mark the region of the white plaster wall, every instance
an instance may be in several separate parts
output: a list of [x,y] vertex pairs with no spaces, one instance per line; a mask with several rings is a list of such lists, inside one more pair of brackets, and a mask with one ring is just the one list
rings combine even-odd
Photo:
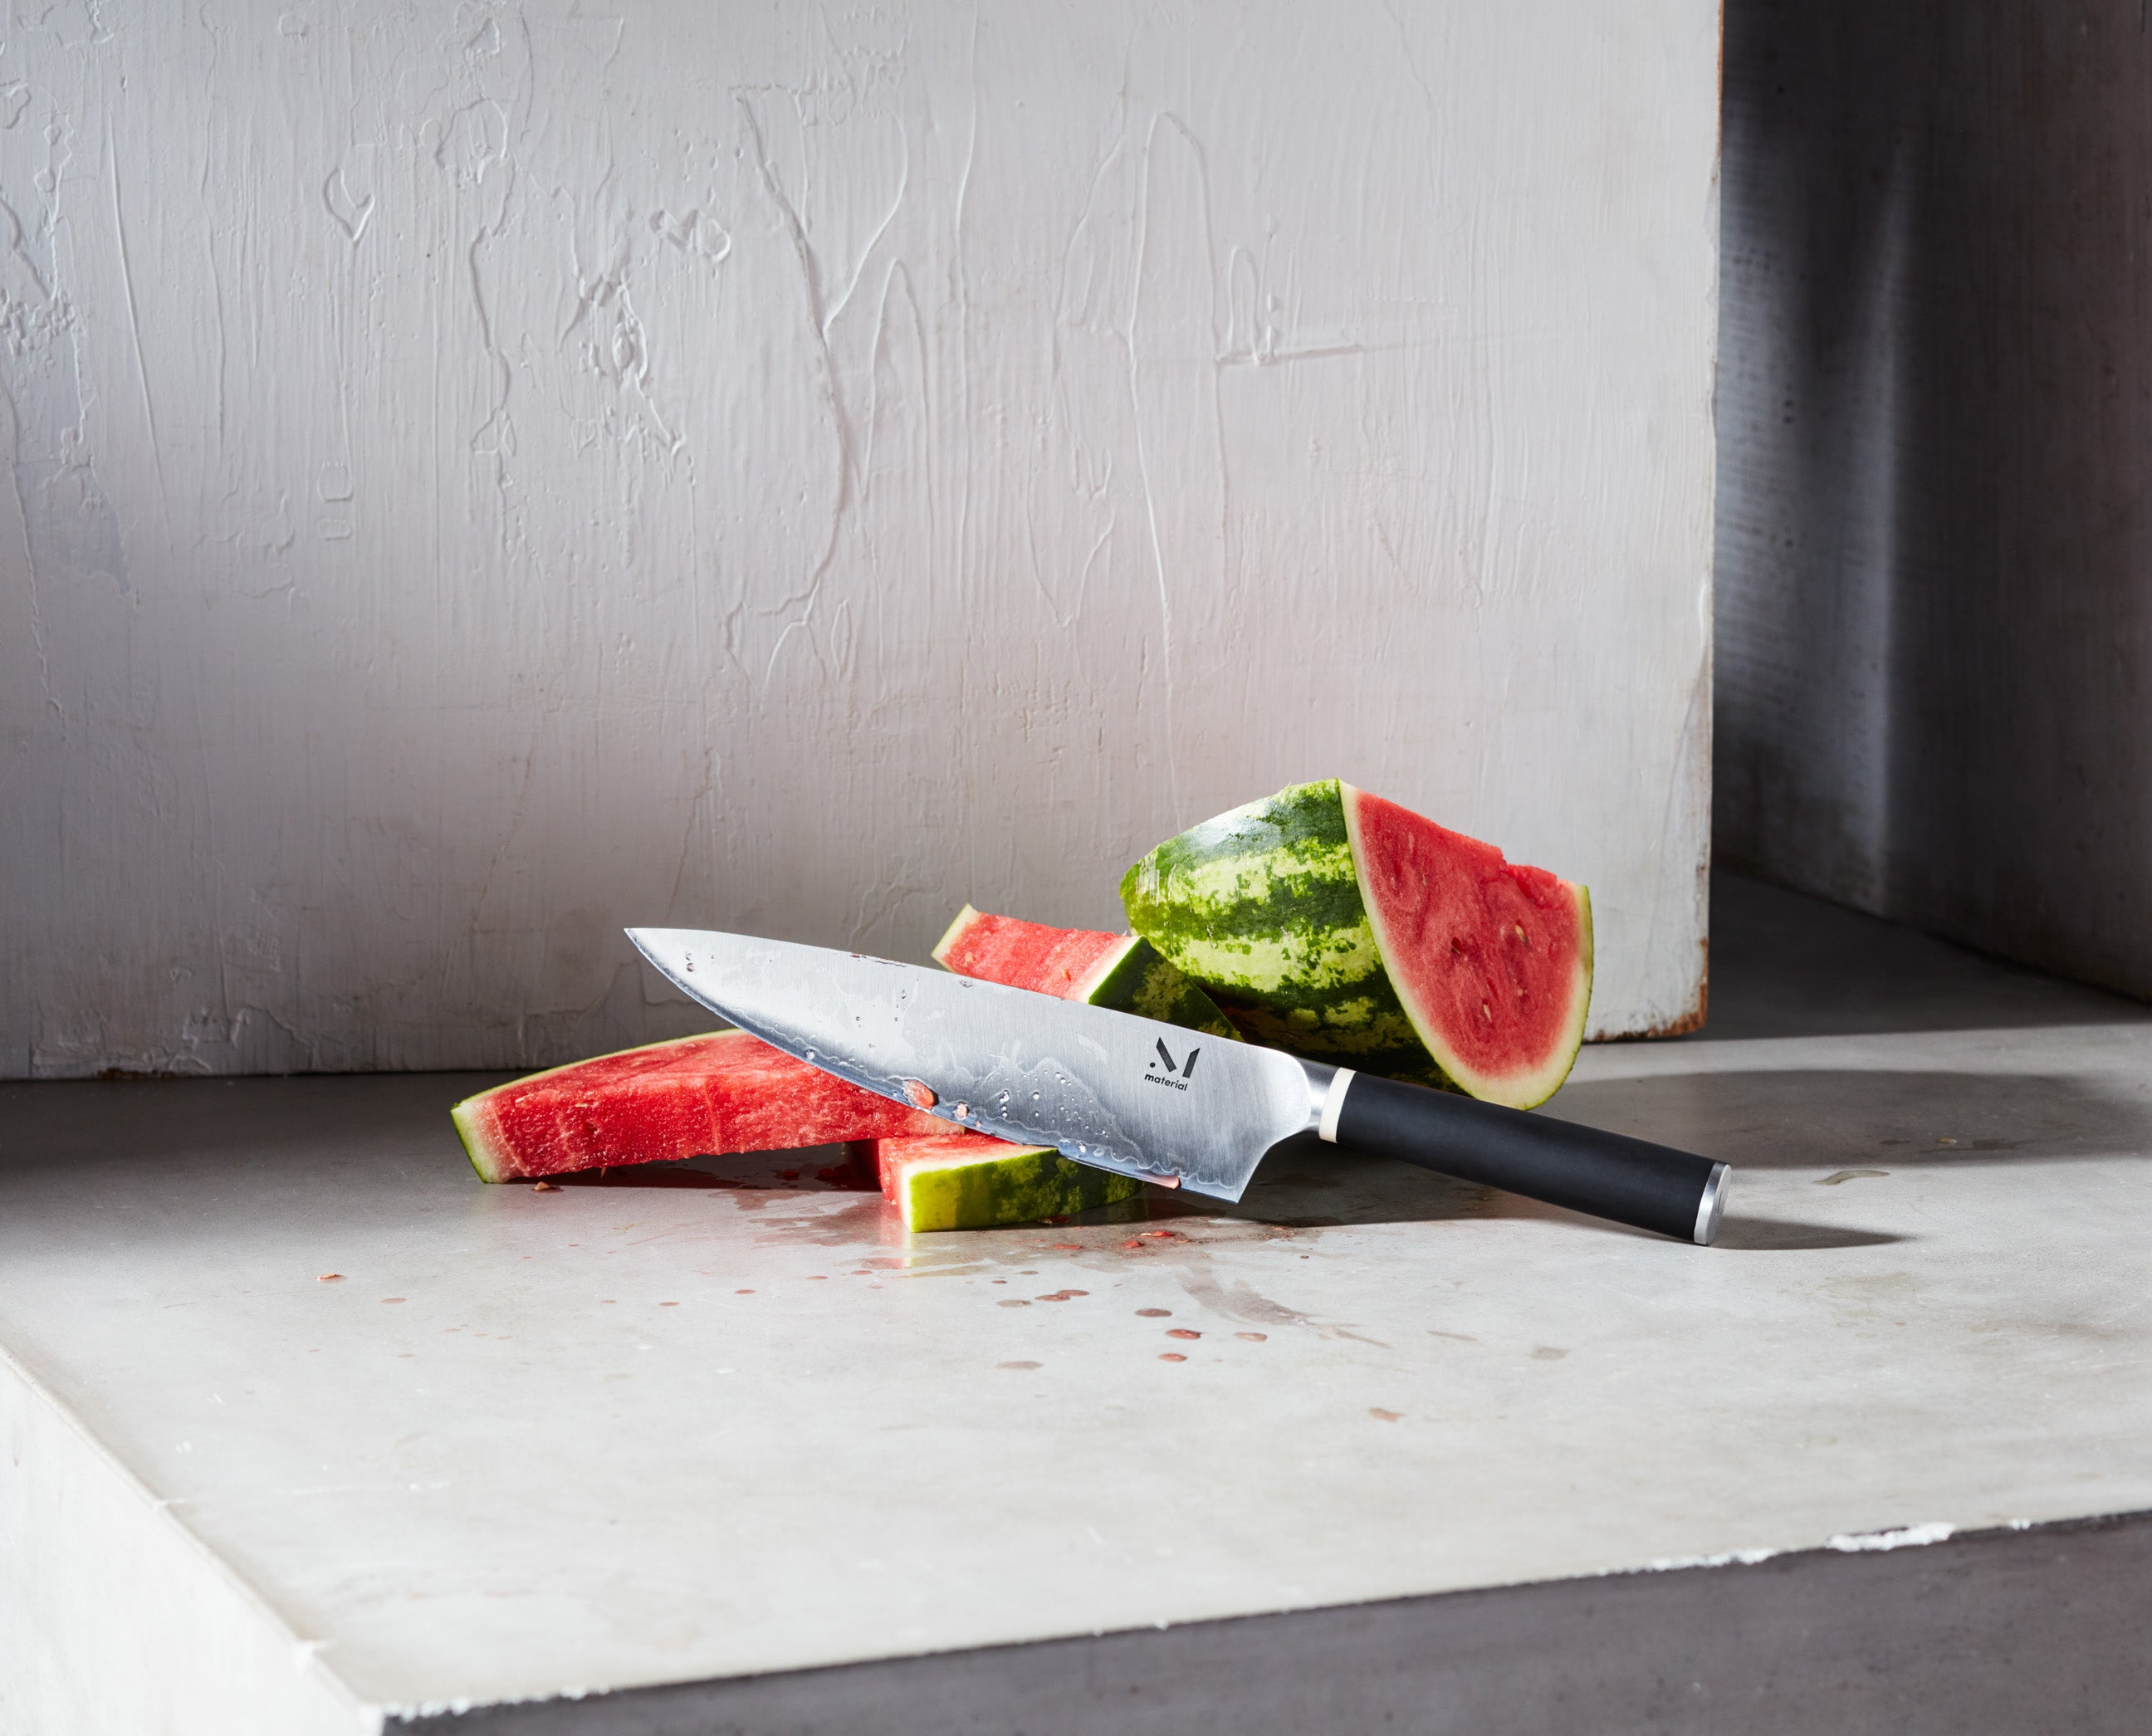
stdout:
[[693,1023],[630,960],[622,923],[704,922],[918,957],[964,899],[1053,921],[1117,926],[1119,871],[1160,835],[1289,780],[1337,773],[1591,884],[1600,924],[1599,1030],[1658,1026],[1696,1005],[1707,834],[1718,36],[1713,0],[1294,6],[629,4],[143,3],[17,16],[0,47],[0,1074],[511,1065],[567,1058]]

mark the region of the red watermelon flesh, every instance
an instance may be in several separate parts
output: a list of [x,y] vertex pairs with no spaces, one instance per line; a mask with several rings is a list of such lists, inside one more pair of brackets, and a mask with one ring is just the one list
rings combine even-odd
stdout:
[[1449,1078],[1475,1096],[1520,1103],[1540,1102],[1561,1084],[1575,1058],[1588,1006],[1592,960],[1589,896],[1583,887],[1540,868],[1509,862],[1497,847],[1451,830],[1392,802],[1343,785],[1343,805],[1356,877],[1388,974],[1416,1032]]
[[933,950],[934,959],[955,973],[1237,1038],[1237,1033],[1216,1004],[1145,939],[1135,935],[1062,929],[978,911],[967,904]]
[[487,1182],[500,1182],[599,1167],[948,1132],[946,1122],[855,1087],[735,1029],[656,1043],[535,1074],[467,1099],[450,1112],[475,1170]]
[[1100,931],[1061,929],[1012,917],[976,912],[968,906],[935,950],[936,959],[955,973],[1068,998],[1079,998],[1099,967],[1127,949],[1131,937]]

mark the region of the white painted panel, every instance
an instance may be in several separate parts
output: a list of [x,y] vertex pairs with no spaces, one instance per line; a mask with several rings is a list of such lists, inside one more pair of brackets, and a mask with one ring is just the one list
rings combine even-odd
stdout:
[[154,1496],[74,1414],[13,1358],[0,1351],[0,1736],[377,1736],[383,1722],[322,1664],[321,1641],[302,1641],[226,1564],[185,1527],[171,1500]]
[[1600,1030],[1660,1025],[1696,1003],[1706,845],[1717,8],[1705,0],[1302,8],[899,4],[864,11],[647,3],[607,19],[558,7],[280,4],[53,9],[0,51],[0,436],[15,486],[0,489],[0,1072],[535,1063],[683,1028],[621,940],[622,922],[708,922],[918,957],[964,899],[1055,921],[1117,926],[1119,871],[1160,835],[1289,780],[1337,773],[1592,885],[1600,929]]

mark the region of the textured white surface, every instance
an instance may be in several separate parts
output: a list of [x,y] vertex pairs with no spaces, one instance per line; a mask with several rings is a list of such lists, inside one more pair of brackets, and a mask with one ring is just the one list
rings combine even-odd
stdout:
[[1562,1111],[1740,1164],[1722,1243],[1708,1251],[1611,1230],[1319,1148],[1271,1160],[1241,1209],[1139,1223],[902,1239],[877,1200],[838,1194],[481,1188],[464,1167],[443,1111],[460,1082],[444,1078],[17,1085],[0,1089],[0,1340],[368,1703],[479,1700],[774,1668],[1616,1570],[1753,1559],[1788,1548],[1901,1548],[1971,1528],[2152,1507],[2152,1322],[2143,1225],[2152,1196],[2152,1015],[1893,935],[1854,932],[1855,952],[1804,950],[1763,1014],[1812,1032],[1889,1018],[1996,1018],[1994,1028],[1749,1038],[1587,1050]]
[[8,28],[0,63],[0,1074],[530,1064],[679,1030],[686,1017],[632,966],[621,925],[688,921],[919,956],[965,899],[1053,921],[1116,925],[1119,872],[1160,836],[1295,779],[1338,774],[1591,884],[1600,921],[1600,1027],[1653,1026],[1695,1004],[1707,800],[1718,8],[1710,0],[1296,8],[897,4],[863,11],[649,2],[608,18],[569,6],[60,5]]
[[366,1736],[382,1723],[245,1584],[20,1367],[0,1350],[0,1733],[14,1736]]

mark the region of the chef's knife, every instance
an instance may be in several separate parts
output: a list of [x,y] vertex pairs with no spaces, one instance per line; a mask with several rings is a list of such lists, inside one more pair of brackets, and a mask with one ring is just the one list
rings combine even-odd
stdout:
[[871,957],[722,932],[632,928],[627,935],[657,968],[694,1000],[772,1045],[864,1089],[913,1105],[959,1127],[1025,1144],[1052,1144],[1070,1159],[1115,1172],[1237,1201],[1268,1148],[1303,1130],[1342,1148],[1406,1161],[1582,1212],[1707,1246],[1718,1233],[1729,1165],[1632,1138],[1327,1065],[1117,1012]]

